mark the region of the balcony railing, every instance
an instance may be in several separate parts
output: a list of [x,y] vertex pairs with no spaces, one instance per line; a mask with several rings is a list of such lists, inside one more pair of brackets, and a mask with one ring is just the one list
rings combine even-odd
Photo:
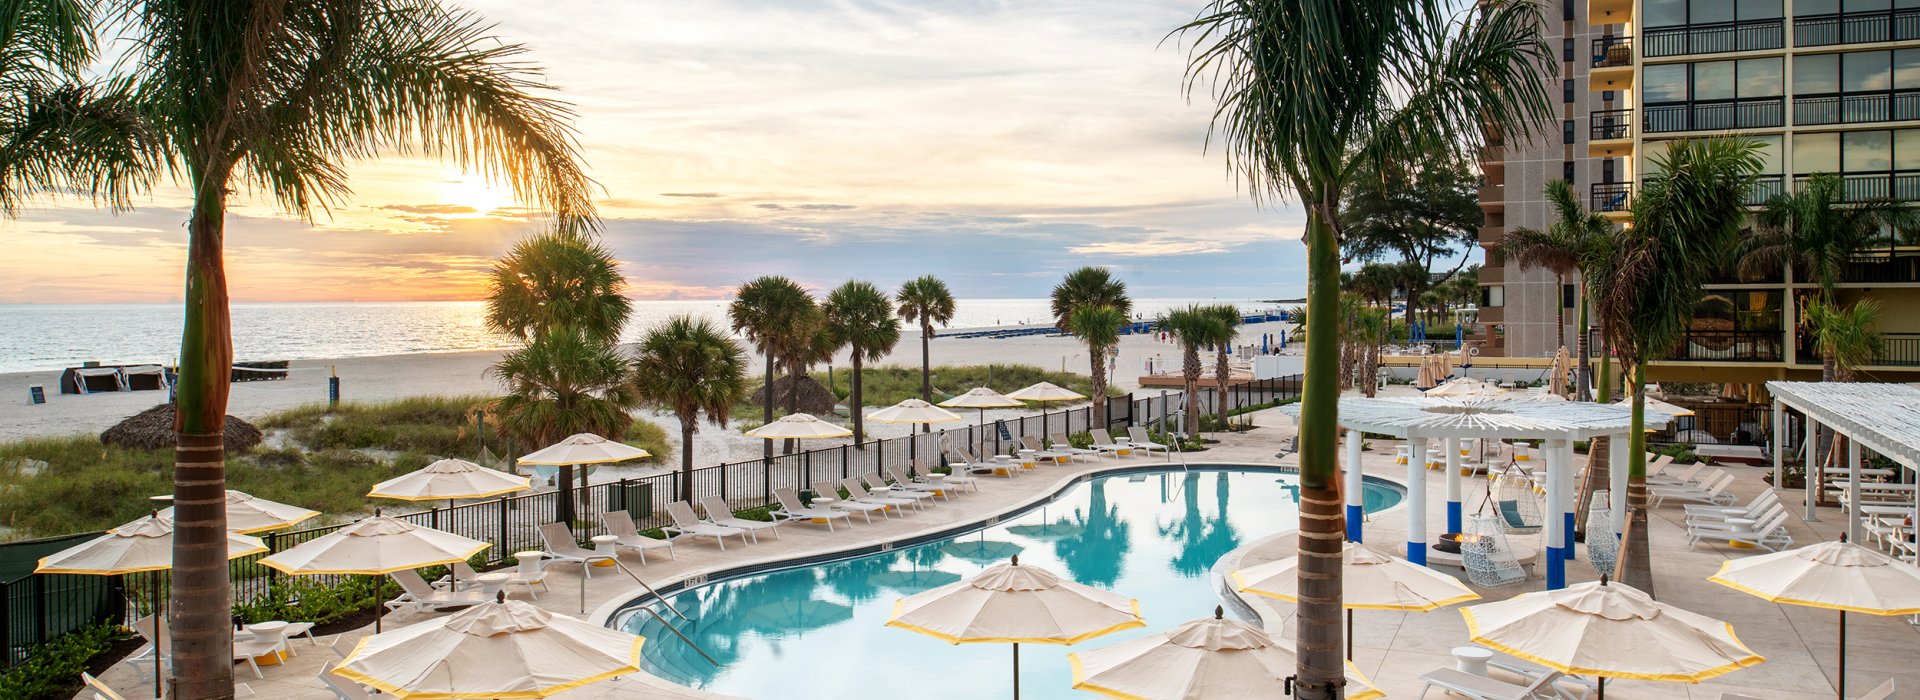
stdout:
[[1920,255],[1914,255],[1911,251],[1897,252],[1883,250],[1877,253],[1856,253],[1843,267],[1841,281],[1852,283],[1920,283]]
[[1654,57],[1775,49],[1783,47],[1784,23],[1782,19],[1710,23],[1679,27],[1643,29],[1643,51],[1645,56]]
[[1846,124],[1891,121],[1904,121],[1920,119],[1920,90],[1898,90],[1885,92],[1836,94],[1797,95],[1794,99],[1794,125]]
[[[1842,201],[1850,202],[1884,198],[1899,201],[1920,201],[1920,170],[1900,170],[1887,172],[1853,173],[1842,173]],[[1796,188],[1803,187],[1811,179],[1807,175],[1796,175],[1794,182]]]
[[1617,110],[1596,110],[1590,114],[1590,141],[1621,139],[1627,138],[1631,135],[1632,109],[1619,109]]
[[1632,191],[1632,182],[1606,182],[1591,184],[1589,209],[1599,212],[1623,211],[1627,209],[1627,204]]
[[1676,361],[1763,362],[1784,362],[1785,333],[1779,330],[1739,331],[1689,330],[1683,340],[1665,359]]
[[1632,37],[1619,37],[1606,36],[1592,41],[1593,52],[1592,61],[1592,67],[1598,68],[1631,66],[1633,62],[1632,45]]
[[1749,190],[1745,203],[1750,206],[1758,206],[1764,204],[1773,197],[1784,192],[1784,176],[1780,174],[1759,175]]
[[1796,17],[1794,21],[1795,46],[1801,47],[1912,40],[1920,37],[1920,7],[1892,10],[1804,16]]
[[1780,127],[1784,122],[1784,99],[1779,96],[1738,100],[1722,100],[1650,105],[1644,108],[1644,133],[1656,133]]
[[1879,357],[1871,364],[1890,366],[1920,366],[1920,333],[1883,333],[1883,350]]

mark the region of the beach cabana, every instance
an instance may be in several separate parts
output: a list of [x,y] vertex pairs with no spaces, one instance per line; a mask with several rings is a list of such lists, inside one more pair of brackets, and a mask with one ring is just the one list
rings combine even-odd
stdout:
[[[1460,472],[1460,441],[1487,438],[1539,441],[1547,461],[1545,542],[1549,588],[1565,586],[1565,563],[1574,553],[1574,515],[1573,442],[1617,435],[1623,444],[1631,426],[1631,411],[1605,404],[1498,397],[1455,398],[1427,396],[1408,397],[1344,398],[1339,403],[1340,424],[1346,431],[1347,464],[1360,464],[1363,433],[1382,434],[1409,441],[1407,560],[1425,565],[1430,544],[1426,520],[1426,453],[1429,440],[1444,440],[1446,456],[1447,533],[1463,532],[1462,479]],[[1363,487],[1360,468],[1347,468],[1345,475],[1348,539],[1362,541]],[[1610,465],[1613,493],[1626,492],[1626,450],[1614,450]],[[1615,534],[1623,531],[1625,519],[1624,499],[1616,499],[1612,515]],[[1650,427],[1664,426],[1669,416],[1649,411],[1645,423]],[[1301,405],[1295,404],[1278,409],[1298,420]]]

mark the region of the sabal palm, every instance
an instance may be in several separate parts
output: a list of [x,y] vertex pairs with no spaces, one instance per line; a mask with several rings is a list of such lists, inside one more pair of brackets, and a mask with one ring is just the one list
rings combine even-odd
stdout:
[[[1575,352],[1578,370],[1578,400],[1590,400],[1589,325],[1589,298],[1593,284],[1604,284],[1604,280],[1596,280],[1591,273],[1611,254],[1616,236],[1615,227],[1602,216],[1588,211],[1580,204],[1571,184],[1557,178],[1546,185],[1544,193],[1556,219],[1544,230],[1521,227],[1510,231],[1505,238],[1504,247],[1508,259],[1522,268],[1543,268],[1554,272],[1561,286],[1568,275],[1580,273]],[[1555,297],[1556,328],[1561,334],[1560,345],[1564,346],[1564,308]]]
[[[230,587],[224,546],[224,454],[221,445],[232,355],[224,260],[225,216],[230,197],[244,187],[301,217],[343,202],[350,193],[346,175],[351,160],[396,151],[442,156],[509,186],[521,201],[548,207],[569,226],[592,226],[591,183],[579,164],[567,105],[552,98],[521,45],[500,43],[479,16],[429,0],[293,0],[277,3],[209,2],[205,0],[109,0],[98,5],[59,3],[62,8],[100,7],[99,25],[128,37],[128,53],[106,70],[100,84],[122,87],[141,128],[123,133],[141,142],[111,142],[111,129],[94,130],[84,165],[95,166],[92,179],[62,182],[59,170],[28,171],[36,187],[9,186],[17,193],[67,184],[108,202],[124,202],[124,193],[164,171],[190,190],[184,328],[176,393],[179,433],[174,492],[178,521],[172,591],[173,695],[224,699],[232,695]],[[98,160],[144,156],[107,167]]]
[[625,281],[616,258],[596,239],[575,230],[563,230],[522,240],[494,266],[487,307],[486,323],[494,330],[523,340],[533,338],[558,325],[567,325],[584,334],[608,342],[617,342],[631,310],[631,302],[624,295]]
[[1190,306],[1170,311],[1160,318],[1158,324],[1159,329],[1179,339],[1183,352],[1182,375],[1185,394],[1185,419],[1184,432],[1189,435],[1196,434],[1199,429],[1200,409],[1198,391],[1202,365],[1199,356],[1199,348],[1210,343],[1221,335],[1221,323],[1207,307],[1196,305]]
[[1806,305],[1802,322],[1809,329],[1812,341],[1823,357],[1823,373],[1832,381],[1853,381],[1857,368],[1872,363],[1884,350],[1884,340],[1877,330],[1880,307],[1877,301],[1866,298],[1844,307],[1832,302],[1814,299]]
[[[774,378],[777,366],[782,366],[797,344],[802,342],[798,329],[803,319],[817,312],[816,303],[806,289],[790,279],[782,276],[764,276],[740,285],[727,309],[732,330],[743,334],[765,360],[765,382],[763,412],[763,422],[772,423],[774,408]],[[796,410],[797,388],[790,383],[787,401],[788,411]],[[764,457],[770,461],[772,455],[772,440],[763,441]],[[786,441],[790,450],[792,441]]]
[[822,307],[827,332],[834,345],[844,347],[849,351],[852,366],[849,406],[856,445],[864,440],[864,408],[862,394],[862,364],[883,358],[894,348],[900,338],[900,321],[895,315],[892,301],[887,294],[868,281],[851,280],[830,292]]
[[1596,304],[1605,338],[1631,376],[1634,389],[1628,450],[1628,532],[1616,562],[1620,581],[1652,592],[1653,583],[1647,546],[1644,409],[1645,364],[1665,354],[1684,338],[1704,285],[1733,246],[1746,219],[1744,199],[1761,166],[1756,142],[1731,137],[1675,141],[1665,154],[1653,156],[1652,167],[1662,175],[1647,178],[1629,206],[1634,226],[1621,232],[1613,252],[1592,275],[1607,282]]
[[693,436],[702,413],[715,425],[725,428],[733,407],[748,396],[747,361],[744,353],[719,326],[709,321],[683,315],[673,317],[647,332],[639,344],[634,362],[634,383],[642,399],[672,411],[680,423],[682,477],[680,481],[680,499],[692,502]]
[[1451,17],[1455,4],[1434,0],[1317,0],[1251,3],[1239,0],[1215,0],[1175,33],[1195,40],[1188,62],[1187,94],[1208,86],[1216,104],[1210,138],[1220,141],[1231,169],[1257,204],[1298,196],[1308,211],[1308,359],[1300,434],[1303,525],[1300,531],[1304,603],[1297,624],[1300,634],[1299,697],[1316,699],[1337,696],[1343,684],[1340,581],[1342,514],[1335,488],[1338,386],[1334,385],[1338,347],[1339,252],[1334,227],[1349,178],[1361,164],[1410,160],[1450,150],[1462,156],[1484,143],[1482,127],[1519,138],[1550,118],[1550,101],[1540,78],[1552,54],[1539,35],[1542,20],[1536,4],[1517,0],[1491,0],[1472,4]]
[[[1056,328],[1085,340],[1087,336],[1074,326],[1074,317],[1081,308],[1102,307],[1119,315],[1123,326],[1131,320],[1132,304],[1124,282],[1115,278],[1107,268],[1085,266],[1069,273],[1050,291],[1050,305]],[[1108,361],[1106,351],[1094,353],[1089,341],[1089,373],[1101,389],[1105,388]],[[1103,401],[1095,400],[1094,405],[1095,417],[1105,425],[1106,407]],[[1107,316],[1102,314],[1093,318],[1102,322],[1102,327],[1088,329],[1087,334],[1104,335]]]
[[1222,304],[1202,307],[1216,321],[1215,334],[1208,342],[1216,348],[1216,379],[1217,389],[1215,411],[1220,429],[1225,429],[1229,411],[1230,381],[1229,361],[1233,342],[1237,336],[1236,329],[1244,320],[1236,306]]
[[1097,359],[1091,377],[1091,400],[1093,425],[1089,428],[1096,430],[1104,429],[1108,424],[1107,404],[1108,374],[1105,367],[1106,359],[1119,341],[1119,330],[1130,321],[1125,314],[1104,304],[1076,307],[1069,319],[1070,331],[1086,345],[1090,356]]
[[[629,362],[612,343],[567,325],[550,327],[524,346],[503,356],[490,371],[503,381],[508,392],[495,403],[503,431],[515,437],[524,449],[537,449],[578,433],[593,433],[618,441],[633,425],[629,411],[638,405],[638,395],[632,388]],[[574,468],[567,464],[559,469],[560,498],[556,510],[556,522],[574,523]],[[584,477],[577,486],[585,487]]]
[[898,314],[905,322],[917,324],[920,329],[922,356],[922,400],[932,402],[930,376],[930,340],[935,334],[935,323],[944,326],[952,320],[956,309],[955,299],[945,283],[936,276],[927,275],[905,282],[896,296]]

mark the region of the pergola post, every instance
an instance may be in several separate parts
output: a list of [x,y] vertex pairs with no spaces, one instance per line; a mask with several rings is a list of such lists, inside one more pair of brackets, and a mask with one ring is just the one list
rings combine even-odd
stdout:
[[1804,412],[1805,419],[1803,449],[1805,504],[1804,521],[1813,522],[1818,520],[1816,511],[1818,482],[1820,482],[1821,466],[1818,462],[1817,433],[1819,423],[1812,411],[1808,410]]
[[1617,538],[1623,534],[1626,522],[1626,493],[1629,487],[1629,433],[1620,433],[1609,437],[1609,502],[1612,531]]
[[1461,441],[1459,437],[1449,437],[1445,439],[1446,461],[1446,473],[1445,478],[1447,502],[1446,507],[1447,533],[1463,533],[1462,501],[1462,477],[1460,473],[1462,464]]
[[1561,509],[1564,525],[1564,556],[1570,560],[1577,559],[1577,535],[1576,518],[1578,481],[1574,474],[1574,466],[1576,458],[1572,440],[1559,440],[1564,491],[1556,497],[1562,502]]
[[1426,503],[1427,499],[1426,474],[1426,456],[1427,440],[1423,437],[1409,437],[1408,485],[1407,560],[1423,566],[1427,564]]
[[1554,439],[1543,441],[1543,452],[1547,464],[1545,536],[1547,567],[1547,588],[1552,591],[1566,587],[1566,553],[1565,548],[1569,519],[1564,517],[1565,502],[1560,493],[1567,488],[1564,471],[1565,461],[1563,450],[1566,440]]
[[1784,488],[1784,460],[1785,428],[1786,424],[1783,404],[1777,399],[1773,399],[1771,403],[1771,431],[1769,440],[1772,453],[1772,486],[1776,489]]
[[1364,511],[1363,473],[1361,468],[1362,442],[1363,435],[1361,430],[1350,429],[1346,430],[1346,464],[1344,488],[1345,494],[1347,539],[1352,542],[1361,542],[1363,534]]
[[1860,440],[1848,438],[1847,463],[1848,485],[1847,530],[1850,542],[1864,542],[1861,517],[1860,480],[1859,467],[1862,457]]

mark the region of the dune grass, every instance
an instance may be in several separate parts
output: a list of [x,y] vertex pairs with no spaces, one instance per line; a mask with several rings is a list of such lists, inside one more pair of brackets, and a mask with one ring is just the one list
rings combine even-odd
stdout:
[[[980,365],[976,366],[934,366],[931,371],[934,402],[944,400],[976,387],[984,386],[1005,394],[1045,380],[1084,395],[1091,391],[1090,379],[1083,375],[1046,369],[1029,365]],[[921,394],[921,375],[919,367],[889,366],[863,368],[863,404],[870,406],[888,406],[909,398],[919,398]],[[845,401],[850,391],[850,369],[835,367],[830,385],[836,395]],[[813,376],[823,384],[830,384],[825,372],[816,372]],[[1085,402],[1062,402],[1066,405],[1078,405]],[[1057,408],[1064,404],[1050,404],[1048,408]]]

